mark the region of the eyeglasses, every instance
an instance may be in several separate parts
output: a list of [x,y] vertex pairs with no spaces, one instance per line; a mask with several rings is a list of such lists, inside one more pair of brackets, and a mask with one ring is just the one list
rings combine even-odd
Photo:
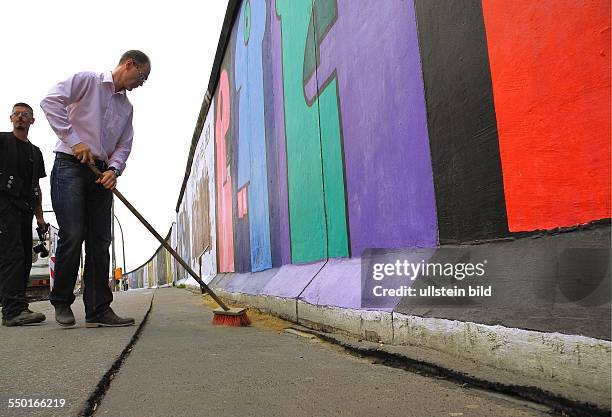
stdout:
[[24,118],[28,118],[32,117],[32,112],[24,111],[22,112],[18,111],[14,111],[16,112],[12,112],[11,115],[12,117],[16,117],[23,116]]
[[147,80],[145,76],[141,71],[138,65],[134,62],[134,65],[138,73],[138,76],[140,84],[144,84]]

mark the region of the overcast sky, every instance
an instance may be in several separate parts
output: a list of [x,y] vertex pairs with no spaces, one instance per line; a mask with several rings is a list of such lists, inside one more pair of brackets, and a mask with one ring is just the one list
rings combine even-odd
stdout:
[[[33,106],[36,120],[30,130],[29,139],[42,149],[49,177],[52,168],[56,138],[38,104],[51,86],[74,73],[86,70],[98,72],[111,71],[124,51],[138,48],[148,54],[152,62],[152,71],[145,85],[127,94],[134,107],[134,143],[125,173],[119,179],[117,188],[164,237],[175,219],[175,209],[185,170],[189,147],[202,101],[207,87],[228,0],[199,2],[182,0],[159,2],[136,0],[108,0],[104,2],[88,2],[72,0],[31,0],[25,3],[9,2],[3,5],[0,33],[3,55],[0,73],[0,131],[12,131],[9,115],[14,102],[24,101]],[[131,270],[147,260],[160,244],[116,198],[115,213],[122,225],[125,233],[127,269]],[[45,209],[51,209],[48,178],[41,181]],[[122,266],[120,233],[117,226],[117,265]],[[56,224],[53,215],[46,214],[48,223]]]

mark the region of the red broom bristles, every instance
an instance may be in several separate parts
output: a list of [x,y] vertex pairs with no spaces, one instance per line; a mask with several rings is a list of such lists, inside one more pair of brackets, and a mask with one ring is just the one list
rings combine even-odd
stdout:
[[246,314],[247,313],[226,315],[221,312],[214,312],[214,316],[212,322],[213,325],[219,325],[237,327],[243,327],[248,326],[252,323]]

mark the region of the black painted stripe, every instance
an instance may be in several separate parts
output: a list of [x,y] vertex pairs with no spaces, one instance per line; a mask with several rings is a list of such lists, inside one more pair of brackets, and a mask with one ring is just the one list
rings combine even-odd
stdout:
[[447,0],[441,1],[415,0],[415,5],[426,98],[433,173],[437,204],[440,243],[462,242],[499,237],[508,235],[508,228],[496,120],[481,0]]

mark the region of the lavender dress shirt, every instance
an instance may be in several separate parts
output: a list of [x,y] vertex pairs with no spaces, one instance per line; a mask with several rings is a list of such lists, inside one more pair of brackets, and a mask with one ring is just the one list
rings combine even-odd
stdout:
[[80,72],[59,83],[52,88],[40,104],[52,128],[59,139],[56,144],[55,151],[72,154],[71,147],[81,142],[88,145],[95,159],[104,161],[122,172],[125,168],[126,161],[131,151],[133,136],[132,120],[133,116],[133,108],[127,97],[125,89],[116,93],[111,72],[102,73]]

